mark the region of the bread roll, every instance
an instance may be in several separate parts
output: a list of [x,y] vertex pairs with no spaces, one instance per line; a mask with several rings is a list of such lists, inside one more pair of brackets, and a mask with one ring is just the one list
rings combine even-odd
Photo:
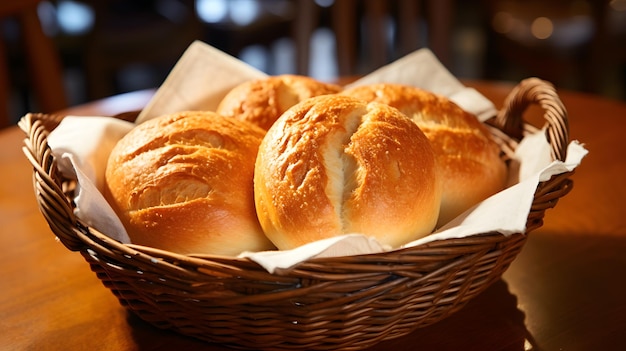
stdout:
[[265,131],[248,123],[220,116],[212,112],[182,112],[152,119],[137,126],[118,142],[109,156],[105,177],[107,187],[105,194],[124,224],[133,243],[163,249],[182,254],[199,253],[222,255],[236,255],[245,250],[255,251],[274,248],[264,235],[256,217],[253,196],[253,176],[255,157]]
[[290,107],[305,99],[316,96],[336,93],[342,90],[340,86],[321,82],[309,77],[296,75],[279,75],[246,82],[235,87],[221,100],[216,112],[227,117],[233,117],[253,123],[266,130],[270,128],[276,119]]
[[305,100],[285,112],[268,131],[259,149],[255,170],[254,186],[257,215],[266,234],[279,249],[290,249],[306,243],[347,233],[360,233],[374,237],[382,243],[395,247],[431,233],[436,222],[440,205],[441,188],[436,172],[435,158],[431,145],[417,126],[397,110],[383,104],[365,102],[345,96],[327,95]]
[[346,89],[342,94],[369,101],[381,102],[396,108],[411,118],[422,130],[432,143],[441,173],[443,184],[442,204],[438,226],[445,224],[476,204],[504,188],[507,175],[507,166],[500,156],[500,148],[493,139],[488,129],[475,116],[464,110],[445,97],[415,87],[392,84],[373,84]]

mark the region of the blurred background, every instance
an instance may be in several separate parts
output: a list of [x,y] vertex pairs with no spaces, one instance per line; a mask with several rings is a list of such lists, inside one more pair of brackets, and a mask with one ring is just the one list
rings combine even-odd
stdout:
[[195,40],[201,40],[243,60],[269,74],[305,74],[321,80],[333,81],[340,77],[364,74],[422,47],[429,47],[453,74],[462,79],[488,79],[516,81],[533,75],[553,82],[557,87],[594,93],[616,99],[626,99],[626,0],[474,0],[464,1],[442,0],[122,0],[1,0],[0,5],[0,112],[11,125],[26,112],[50,112],[68,106],[116,94],[159,86],[188,45]]

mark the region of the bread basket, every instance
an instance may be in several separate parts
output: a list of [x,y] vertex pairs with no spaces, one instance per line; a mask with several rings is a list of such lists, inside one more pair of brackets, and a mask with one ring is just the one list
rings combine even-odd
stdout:
[[[499,233],[484,233],[466,238],[441,240],[418,246],[384,253],[308,260],[292,268],[272,274],[248,259],[212,256],[186,256],[152,248],[120,243],[84,224],[74,215],[73,198],[74,181],[62,177],[47,142],[47,135],[64,116],[28,114],[18,123],[26,134],[24,152],[34,168],[34,190],[41,211],[52,231],[69,250],[79,252],[105,286],[113,292],[123,306],[151,324],[210,342],[241,349],[268,350],[294,349],[313,350],[341,349],[360,350],[385,340],[398,337],[441,320],[457,311],[501,276],[523,247],[527,233],[541,226],[544,212],[572,189],[571,172],[560,174],[538,185],[527,221],[527,231],[506,236]],[[552,84],[531,77],[517,85],[508,96],[501,111],[488,122],[505,155],[512,153],[523,134],[537,130],[522,119],[528,105],[536,104],[542,107],[547,124],[546,135],[555,159],[565,160],[568,141],[568,125],[566,112]]]

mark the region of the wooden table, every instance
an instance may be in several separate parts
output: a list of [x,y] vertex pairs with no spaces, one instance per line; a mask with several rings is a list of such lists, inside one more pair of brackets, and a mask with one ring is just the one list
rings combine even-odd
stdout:
[[[622,182],[626,173],[626,159],[621,152],[626,124],[626,104],[580,93],[559,92],[570,114],[571,137],[585,143],[590,152],[573,177],[575,187],[553,210],[547,210],[544,227],[531,233],[524,249],[501,279],[456,314],[438,323],[401,338],[377,345],[374,350],[489,350],[626,350],[626,207],[622,204],[626,198],[626,187]],[[39,211],[32,190],[32,170],[21,151],[23,133],[16,127],[0,130],[0,334],[0,350],[192,350],[228,350],[221,346],[208,344],[152,327],[125,311],[111,293],[103,287],[79,254],[70,252],[55,240]],[[151,90],[114,97],[71,109],[67,113],[81,115],[109,115],[142,108],[151,96]],[[467,82],[499,105],[511,88],[510,84]],[[531,120],[539,111],[529,110]]]

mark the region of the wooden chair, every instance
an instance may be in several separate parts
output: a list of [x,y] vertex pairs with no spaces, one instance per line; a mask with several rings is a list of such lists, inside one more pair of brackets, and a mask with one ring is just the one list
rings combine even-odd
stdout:
[[[15,18],[19,22],[21,39],[25,53],[24,57],[27,64],[30,83],[35,94],[38,112],[52,112],[67,107],[67,98],[63,82],[61,59],[57,52],[52,39],[43,32],[37,12],[37,7],[41,0],[22,0],[18,1],[0,1],[0,19]],[[13,119],[9,114],[9,98],[11,93],[10,82],[10,74],[12,69],[8,63],[6,46],[3,37],[3,33],[0,33],[0,113],[4,116],[0,117],[0,128],[11,125]]]
[[[448,63],[450,56],[452,23],[453,23],[454,4],[452,0],[431,0],[427,1],[405,0],[382,1],[378,0],[336,0],[330,8],[330,26],[335,33],[338,68],[340,76],[368,73],[373,70],[421,47],[429,47],[444,64]],[[298,58],[298,72],[306,75],[309,63],[309,43],[312,32],[319,25],[320,9],[314,4],[314,0],[298,1],[299,9],[295,30]],[[386,18],[392,18],[395,23],[397,40],[392,44],[386,34]],[[418,24],[420,20],[427,23],[427,41],[421,40],[420,26]],[[395,52],[389,53],[389,47],[393,47]]]
[[157,1],[132,2],[123,0],[84,0],[94,11],[95,17],[93,27],[88,35],[84,48],[84,66],[87,85],[88,100],[98,99],[126,91],[119,86],[119,79],[125,69],[135,64],[143,65],[148,68],[154,80],[154,86],[161,83],[187,47],[196,39],[201,39],[201,24],[193,13],[193,0],[182,0],[174,2],[178,5],[177,12],[182,18],[175,20],[165,16],[157,10]]
[[[521,0],[502,2],[495,0],[483,0],[483,7],[486,12],[488,41],[485,65],[486,78],[516,80],[526,76],[537,76],[560,86],[601,94],[603,86],[603,77],[607,75],[609,64],[618,59],[620,50],[624,47],[623,43],[617,42],[607,23],[607,16],[610,0],[590,0],[581,2],[573,0],[544,1],[538,0],[529,1]],[[516,18],[516,28],[530,28],[533,19],[542,17],[551,19],[556,33],[558,23],[570,23],[568,42],[562,41],[535,38],[528,35],[513,35],[498,28],[497,14],[507,13],[508,18]],[[571,30],[572,18],[588,18],[593,26],[589,34],[582,30]]]

